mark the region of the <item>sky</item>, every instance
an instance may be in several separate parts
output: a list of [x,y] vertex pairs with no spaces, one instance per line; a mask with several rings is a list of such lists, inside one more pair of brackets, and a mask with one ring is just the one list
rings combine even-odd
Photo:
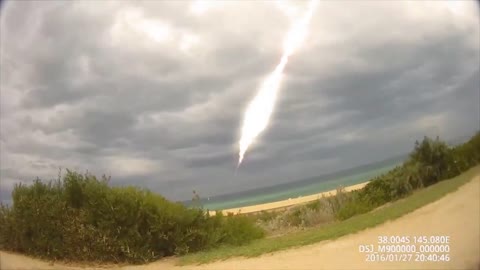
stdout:
[[172,200],[190,200],[194,189],[203,197],[289,182],[374,162],[411,151],[415,140],[427,135],[450,139],[471,134],[480,128],[480,36],[478,7],[474,1],[321,1],[314,12],[305,42],[289,59],[270,124],[248,151],[238,174],[234,176],[243,113],[264,79],[278,65],[282,52],[282,42],[291,25],[306,12],[308,1],[94,1],[6,1],[1,9],[0,74],[0,192],[2,202],[9,201],[14,183],[29,183],[37,177],[47,180],[56,178],[60,168],[111,175],[113,185],[133,185],[153,190]]

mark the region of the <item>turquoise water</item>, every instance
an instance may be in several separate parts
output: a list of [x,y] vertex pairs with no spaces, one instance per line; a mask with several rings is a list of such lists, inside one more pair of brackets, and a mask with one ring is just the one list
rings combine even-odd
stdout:
[[400,164],[396,164],[373,169],[343,177],[342,177],[325,180],[314,183],[299,185],[283,190],[276,190],[273,186],[271,191],[267,191],[261,194],[243,195],[239,197],[233,196],[222,201],[212,202],[209,203],[208,201],[203,203],[204,208],[211,210],[219,210],[246,206],[278,201],[297,197],[310,195],[335,189],[340,186],[349,186],[365,182],[390,170],[399,165]]

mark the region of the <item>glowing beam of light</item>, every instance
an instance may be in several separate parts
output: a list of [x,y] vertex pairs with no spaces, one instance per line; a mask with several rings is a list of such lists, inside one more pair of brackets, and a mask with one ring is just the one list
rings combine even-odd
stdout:
[[283,47],[283,52],[280,63],[276,67],[274,71],[268,76],[262,84],[257,94],[248,106],[245,112],[241,134],[241,138],[239,142],[239,158],[237,170],[243,160],[246,152],[257,136],[264,131],[268,124],[273,111],[284,70],[289,58],[300,46],[303,42],[307,34],[307,28],[317,4],[317,0],[312,0],[309,4],[307,12],[303,18],[294,24],[284,40]]

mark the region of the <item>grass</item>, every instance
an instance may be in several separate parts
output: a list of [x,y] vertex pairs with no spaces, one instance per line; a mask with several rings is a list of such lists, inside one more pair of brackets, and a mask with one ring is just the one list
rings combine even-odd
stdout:
[[181,257],[178,263],[181,265],[194,264],[202,264],[234,257],[253,257],[268,253],[311,244],[326,240],[335,239],[339,237],[366,229],[400,217],[421,207],[437,200],[447,194],[457,190],[459,187],[468,182],[476,175],[480,174],[480,165],[479,165],[456,177],[419,190],[407,197],[368,213],[355,216],[349,219],[324,226],[320,228],[312,228],[307,230],[273,238],[266,238],[254,241],[249,244],[235,247],[229,246],[225,246],[211,250],[194,253]]

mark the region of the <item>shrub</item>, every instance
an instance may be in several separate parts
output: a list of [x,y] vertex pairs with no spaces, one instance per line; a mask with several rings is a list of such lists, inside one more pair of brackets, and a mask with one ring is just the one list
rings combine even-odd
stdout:
[[356,199],[348,202],[336,213],[335,217],[340,220],[344,220],[349,218],[355,215],[362,214],[368,212],[374,208],[372,205],[365,201],[360,199]]
[[403,197],[411,193],[416,189],[431,185],[439,181],[453,177],[480,163],[480,131],[466,143],[451,148],[437,137],[434,141],[426,136],[421,143],[417,141],[409,159],[405,161],[403,165],[395,168],[387,173],[375,178],[366,185],[365,188],[358,192],[358,196],[353,196],[349,202],[343,205],[336,215],[338,219],[345,219],[355,215],[367,212],[377,207],[386,203]]
[[95,176],[68,171],[62,180],[45,183],[38,179],[30,186],[20,184],[15,186],[12,194],[13,202],[12,207],[0,206],[0,248],[48,258],[92,261],[129,262],[145,262],[175,254],[183,254],[213,247],[223,244],[240,245],[263,236],[264,232],[246,217],[218,215],[211,217],[200,208],[190,209],[179,203],[173,203],[149,191],[133,187],[110,187],[106,176],[99,180]]
[[262,210],[261,212],[255,213],[250,215],[253,220],[259,220],[257,221],[267,222],[276,218],[279,214],[278,212],[270,211],[266,211]]
[[342,205],[348,201],[349,193],[346,193],[343,188],[338,188],[336,195],[327,197],[325,196],[309,203],[291,208],[281,212],[268,212],[266,211],[252,216],[262,228],[272,234],[274,234],[280,231],[287,231],[292,229],[310,227],[328,223],[334,221],[336,211],[341,208]]
[[224,232],[225,236],[223,243],[228,244],[235,245],[239,245],[243,244],[247,242],[251,239],[255,239],[260,238],[264,236],[264,231],[257,227],[252,225],[252,223],[248,217],[240,215],[234,215],[231,213],[229,213],[228,218],[224,219],[224,223],[220,230]]
[[315,210],[310,208],[306,208],[303,218],[303,226],[306,227],[311,227],[316,226],[321,224],[325,224],[333,221],[334,217],[329,213],[325,211],[320,211],[320,209]]

